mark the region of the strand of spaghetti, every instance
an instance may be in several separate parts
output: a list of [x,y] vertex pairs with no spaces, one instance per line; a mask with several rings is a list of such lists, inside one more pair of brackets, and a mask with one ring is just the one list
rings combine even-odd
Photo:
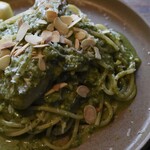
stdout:
[[59,122],[61,119],[62,118],[58,117],[54,119],[49,122],[42,125],[37,126],[35,129],[36,130],[44,130],[50,127],[51,127]]
[[96,37],[97,37],[106,41],[106,43],[110,45],[117,51],[119,50],[119,48],[110,38],[103,34],[99,32],[94,32],[96,31],[89,30],[90,33]]
[[23,126],[21,124],[10,121],[7,121],[3,119],[1,119],[1,121],[2,125],[13,128],[22,128]]
[[69,148],[75,139],[76,138],[79,126],[79,120],[76,120],[74,128],[71,139],[70,140],[67,144],[61,147],[56,146],[50,143],[47,138],[44,138],[43,141],[50,149],[57,150],[65,150]]
[[105,120],[101,120],[100,125],[100,127],[102,127],[106,125],[112,120],[113,116],[114,112],[113,114],[113,109],[111,105],[108,101],[105,101],[104,104],[106,107],[108,111],[107,119],[106,117]]
[[118,80],[124,76],[130,74],[134,73],[136,70],[137,69],[127,69],[129,70],[122,71],[118,73],[115,77],[115,80]]
[[48,106],[38,106],[36,107],[36,106],[31,108],[34,110],[41,111],[47,111],[48,112],[57,114],[63,116],[69,117],[75,119],[83,119],[83,115],[77,115],[68,111],[63,110],[61,109]]

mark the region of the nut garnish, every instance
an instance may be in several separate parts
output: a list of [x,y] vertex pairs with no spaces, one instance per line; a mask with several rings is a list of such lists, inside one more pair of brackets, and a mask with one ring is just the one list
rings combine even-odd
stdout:
[[40,19],[35,23],[43,24],[47,24],[48,23],[44,20]]
[[90,38],[88,39],[86,39],[81,42],[81,47],[84,49],[88,49],[86,48],[91,47],[95,46],[96,42],[94,39]]
[[86,38],[86,33],[82,31],[79,32],[75,34],[75,38],[81,41],[82,40]]
[[68,27],[69,28],[71,28],[83,19],[81,18],[76,15],[72,15],[73,21]]
[[16,43],[11,41],[5,41],[5,42],[0,44],[0,50],[10,48],[14,46],[15,46]]
[[54,20],[58,15],[56,12],[50,9],[49,8],[46,12],[46,18],[48,22],[53,22]]
[[101,59],[101,56],[98,48],[96,47],[94,47],[95,55],[96,60],[97,59]]
[[2,49],[4,50],[0,50],[0,58],[6,55],[10,55],[10,53],[11,53],[9,49]]
[[54,30],[54,25],[52,23],[47,26],[47,30],[53,32]]
[[64,82],[60,83],[59,83],[53,86],[45,95],[46,96],[47,96],[57,91],[58,91],[63,88],[67,86],[68,84]]
[[26,44],[22,47],[18,49],[18,50],[14,52],[14,55],[15,57],[18,56],[23,53],[30,44],[28,43]]
[[90,124],[94,124],[97,116],[97,113],[95,107],[91,105],[86,105],[84,108],[84,118],[86,122],[86,123]]
[[36,35],[30,34],[28,35],[26,35],[25,38],[26,42],[31,43],[29,44],[37,45],[42,42],[43,38]]
[[59,17],[56,17],[54,21],[54,26],[59,32],[60,33],[64,35],[66,35],[67,34],[69,30],[67,24],[63,23]]
[[72,23],[73,19],[71,16],[62,16],[60,17],[62,21],[62,22],[68,25],[68,26]]
[[10,55],[6,55],[0,58],[0,70],[5,70],[5,68],[9,66],[11,59]]
[[40,44],[42,45],[36,45],[32,47],[34,48],[43,48],[49,46],[48,44]]
[[58,31],[53,31],[52,33],[52,37],[51,41],[55,43],[58,43],[60,40],[60,35]]
[[90,91],[88,87],[84,85],[80,85],[77,89],[76,91],[78,95],[84,98],[86,98],[88,94]]
[[66,36],[64,37],[68,38],[72,36],[74,32],[72,31],[74,30],[70,30]]
[[78,50],[80,46],[80,43],[78,39],[75,39],[75,48]]
[[71,47],[73,45],[71,40],[70,40],[66,38],[64,38],[64,43]]
[[52,32],[48,31],[49,30],[44,30],[41,35],[42,38],[45,43],[47,43],[51,41],[52,37]]
[[27,32],[30,28],[29,24],[25,22],[20,26],[18,33],[17,34],[16,40],[19,41],[21,41],[23,39]]

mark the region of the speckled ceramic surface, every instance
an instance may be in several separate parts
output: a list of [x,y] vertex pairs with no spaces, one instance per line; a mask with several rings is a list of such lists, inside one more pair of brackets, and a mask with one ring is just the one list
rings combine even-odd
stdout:
[[[117,0],[116,1],[110,0],[70,0],[70,2],[74,3],[78,6],[96,23],[101,23],[107,25],[112,28],[120,32],[124,33],[135,47],[139,55],[142,60],[142,64],[136,75],[137,76],[136,80],[138,88],[138,92],[136,97],[132,104],[126,109],[121,112],[110,125],[102,129],[89,138],[89,140],[78,148],[76,150],[132,150],[140,150],[141,148],[146,142],[150,137],[150,56],[148,52],[150,49],[150,30],[148,25],[146,25],[144,21],[134,12],[127,6],[121,2]],[[33,4],[33,0],[26,0],[26,2],[23,0],[6,0],[10,2],[16,13],[22,11]]]

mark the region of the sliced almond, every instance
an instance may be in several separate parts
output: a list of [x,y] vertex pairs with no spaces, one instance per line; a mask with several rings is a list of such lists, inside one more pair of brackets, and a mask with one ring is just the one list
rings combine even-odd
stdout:
[[73,27],[75,25],[83,19],[81,18],[76,15],[74,15],[73,18],[74,21],[68,26],[69,29]]
[[0,58],[0,70],[5,70],[5,68],[9,66],[11,59],[10,55],[6,55]]
[[64,39],[64,43],[71,47],[73,45],[72,41],[66,38]]
[[86,33],[82,31],[79,32],[75,34],[75,38],[81,41],[82,40],[86,38]]
[[51,41],[55,43],[58,43],[60,40],[60,35],[58,31],[53,31],[52,34],[52,40]]
[[46,40],[46,43],[50,42],[52,38],[52,32],[48,31],[49,30],[44,30],[41,35],[41,38],[42,36],[44,43]]
[[46,69],[46,64],[43,58],[40,58],[38,62],[38,66],[41,71],[45,71]]
[[90,38],[88,39],[86,39],[81,42],[81,47],[84,49],[88,49],[86,48],[91,47],[95,46],[96,42],[94,39]]
[[60,43],[65,44],[65,40],[66,38],[65,37],[61,35],[60,38]]
[[48,44],[40,44],[42,45],[38,45],[32,46],[35,48],[43,48],[49,46]]
[[62,22],[68,25],[68,26],[72,23],[73,19],[71,16],[62,16],[60,17],[62,21]]
[[15,56],[14,54],[15,57],[18,56],[23,53],[30,44],[28,43],[26,44],[15,52]]
[[6,55],[10,55],[10,53],[11,53],[9,49],[2,49],[4,50],[0,50],[0,58]]
[[53,24],[50,24],[47,26],[47,30],[53,32],[54,30],[54,25]]
[[48,22],[53,22],[56,17],[58,17],[58,14],[54,11],[50,9],[49,8],[46,12],[46,18]]
[[66,35],[67,34],[69,30],[67,24],[63,23],[59,17],[58,17],[56,18],[55,18],[54,22],[54,26],[59,32],[60,33],[64,35]]
[[0,50],[10,48],[14,46],[15,46],[16,43],[14,42],[9,41],[7,42],[8,41],[5,42],[0,44]]
[[77,49],[78,50],[80,46],[80,43],[78,39],[75,39],[75,49]]
[[101,55],[98,48],[96,47],[94,47],[95,55],[96,60],[97,59],[101,59]]
[[83,85],[80,85],[77,89],[76,91],[79,96],[86,98],[88,94],[90,91],[88,87]]
[[96,120],[97,114],[95,107],[91,105],[86,105],[84,108],[84,118],[86,122],[86,123],[90,124],[94,124]]
[[66,36],[64,37],[68,38],[72,36],[74,32],[72,31],[74,30],[70,30]]
[[63,83],[59,83],[53,86],[52,89],[51,89],[44,95],[47,96],[57,91],[58,91],[63,88],[67,86],[68,84],[64,82]]
[[16,40],[19,41],[21,41],[23,39],[27,32],[30,28],[29,24],[25,22],[20,26],[18,33],[17,34]]
[[42,42],[43,38],[36,35],[30,34],[28,35],[26,35],[25,38],[26,42],[31,43],[29,44],[37,45]]
[[35,23],[37,23],[45,25],[47,24],[47,21],[40,19]]

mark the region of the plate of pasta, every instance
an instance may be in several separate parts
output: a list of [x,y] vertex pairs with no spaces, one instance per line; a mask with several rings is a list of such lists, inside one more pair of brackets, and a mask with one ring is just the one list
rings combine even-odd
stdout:
[[[149,27],[136,13],[123,3],[119,1],[91,0],[67,0],[29,0],[25,3],[21,0],[6,0],[11,5],[7,5],[6,12],[3,12],[0,23],[0,125],[0,150],[7,150],[16,149],[25,150],[65,150],[69,149],[84,150],[120,150],[124,149],[131,150],[140,150],[150,137],[150,104],[149,99],[150,95],[149,88],[150,83],[149,78],[150,69],[149,62],[149,38],[150,36]],[[10,14],[8,18],[5,18],[9,9]]]

